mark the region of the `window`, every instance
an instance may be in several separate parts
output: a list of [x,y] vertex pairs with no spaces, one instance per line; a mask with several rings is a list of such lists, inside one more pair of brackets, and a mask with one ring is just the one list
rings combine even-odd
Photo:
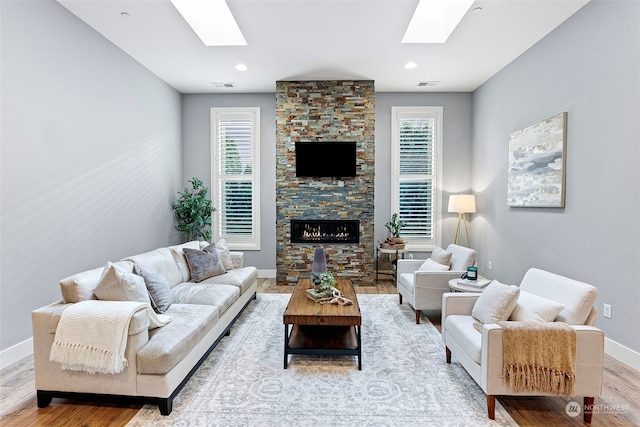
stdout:
[[392,107],[392,184],[392,212],[398,212],[404,224],[401,234],[410,250],[430,250],[440,245],[441,180],[442,148],[442,107]]
[[256,108],[212,108],[212,186],[214,190],[213,201],[216,209],[213,230],[215,239],[224,238],[231,249],[260,250],[259,149],[260,109]]

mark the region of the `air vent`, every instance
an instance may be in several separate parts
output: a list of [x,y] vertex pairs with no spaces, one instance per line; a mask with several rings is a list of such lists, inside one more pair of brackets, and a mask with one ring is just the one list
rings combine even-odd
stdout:
[[213,87],[218,88],[234,88],[236,87],[234,83],[230,82],[212,82]]
[[433,87],[437,86],[440,82],[441,81],[421,81],[417,83],[417,87]]

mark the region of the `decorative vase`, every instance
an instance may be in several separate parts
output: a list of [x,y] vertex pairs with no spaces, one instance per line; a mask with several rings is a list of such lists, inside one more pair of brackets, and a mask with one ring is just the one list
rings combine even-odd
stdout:
[[326,259],[325,249],[323,247],[315,248],[314,258],[312,266],[312,273],[316,273],[319,274],[327,272]]

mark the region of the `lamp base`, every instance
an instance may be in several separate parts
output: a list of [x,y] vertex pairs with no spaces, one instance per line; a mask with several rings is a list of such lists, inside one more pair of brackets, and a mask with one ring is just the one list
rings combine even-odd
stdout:
[[467,223],[465,213],[459,213],[459,214],[456,231],[454,242],[454,244],[459,244],[460,230],[461,223],[464,223],[464,225],[467,241],[467,246],[470,247],[470,242]]

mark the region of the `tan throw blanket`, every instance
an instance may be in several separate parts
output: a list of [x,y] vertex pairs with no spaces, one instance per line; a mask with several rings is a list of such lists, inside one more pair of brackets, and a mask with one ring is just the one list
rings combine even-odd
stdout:
[[151,322],[150,328],[156,328],[165,325],[172,320],[170,316],[156,314],[147,303],[123,301],[108,301],[90,300],[76,303],[64,310],[57,327],[54,341],[50,353],[50,361],[62,363],[62,369],[76,371],[84,371],[90,373],[115,374],[122,372],[128,364],[125,354],[130,321],[134,314],[141,310],[148,310]]
[[525,322],[508,321],[497,323],[503,330],[503,380],[516,392],[539,392],[552,395],[571,396],[574,390],[576,366],[576,337],[575,330],[570,326],[561,322]]

